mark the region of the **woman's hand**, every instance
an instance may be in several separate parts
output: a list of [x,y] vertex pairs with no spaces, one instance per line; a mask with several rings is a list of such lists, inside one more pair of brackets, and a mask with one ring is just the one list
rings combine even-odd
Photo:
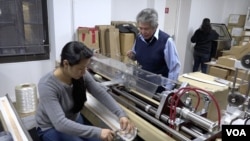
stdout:
[[102,129],[101,132],[101,140],[106,141],[112,141],[114,137],[114,133],[115,134],[112,130],[108,129]]
[[120,120],[120,126],[121,130],[125,131],[127,133],[132,133],[135,129],[135,127],[133,123],[126,117],[121,117]]

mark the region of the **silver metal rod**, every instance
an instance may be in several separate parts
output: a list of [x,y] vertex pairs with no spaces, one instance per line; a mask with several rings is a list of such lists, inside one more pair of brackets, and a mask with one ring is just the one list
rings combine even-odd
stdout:
[[216,131],[215,130],[217,127],[218,126],[217,123],[212,121],[208,119],[198,115],[190,111],[189,109],[185,108],[177,108],[177,112],[179,113],[185,118],[189,120],[195,124],[200,125],[204,129],[210,132]]
[[184,126],[181,126],[181,130],[184,132],[185,132],[194,137],[198,138],[200,135],[194,132],[188,128]]
[[[150,114],[153,114],[155,116],[157,112],[157,109],[154,107],[150,105],[145,102],[130,94],[124,91],[122,91],[116,88],[117,87],[112,87],[112,91],[113,89],[116,93],[117,92],[125,97],[136,104],[144,109],[145,109],[146,112]],[[163,121],[164,123],[168,123],[169,116],[165,115],[166,114],[161,114],[159,119]]]

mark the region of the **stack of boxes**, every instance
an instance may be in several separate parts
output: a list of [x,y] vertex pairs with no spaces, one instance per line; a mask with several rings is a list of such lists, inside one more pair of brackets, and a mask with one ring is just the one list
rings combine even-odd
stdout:
[[245,29],[242,33],[241,42],[240,40],[240,45],[244,45],[248,43],[249,41],[250,43],[250,31],[249,31]]
[[208,74],[227,80],[232,81],[232,83],[235,79],[236,81],[239,85],[239,91],[244,94],[245,94],[248,86],[248,82],[250,79],[250,74],[247,69],[237,69],[237,76],[235,77],[236,70],[235,66],[235,62],[237,61],[239,62],[245,55],[250,54],[250,31],[244,28],[244,27],[246,20],[246,15],[232,14],[229,17],[228,26],[227,26],[232,38],[232,42],[230,50],[228,50],[222,51],[222,56],[218,57],[218,59],[214,62],[210,62],[208,63],[209,67]]
[[99,34],[97,29],[92,27],[78,27],[77,31],[78,37],[78,41],[83,42],[84,44],[90,48],[98,51],[99,49]]
[[246,28],[245,24],[246,24],[248,20],[247,21],[247,16],[245,15],[234,14],[230,14],[227,28],[232,37],[232,47],[237,46],[241,46],[247,44],[250,40],[250,30]]
[[111,25],[95,25],[95,27],[79,27],[77,30],[78,37],[78,41],[80,41],[84,43],[89,47],[99,51],[97,52],[105,56],[127,63],[130,61],[126,55],[126,53],[130,50],[131,50],[134,43],[135,37],[134,33],[120,33],[118,28],[116,28],[116,25],[124,23],[128,23],[132,24],[136,26],[136,22],[126,21],[111,21]]
[[[208,74],[213,76],[225,79],[233,82],[235,77],[236,69],[236,61],[240,62],[243,56],[249,53],[250,53],[250,42],[247,43],[247,44],[240,46],[235,46],[228,51],[227,50],[227,55],[220,56],[216,61],[217,62],[208,62],[209,68]],[[241,68],[237,70],[236,82],[239,84],[239,91],[244,94],[245,94],[247,89],[248,83],[249,80],[250,82],[250,73],[247,69]]]
[[115,28],[109,28],[105,30],[105,35],[104,35],[105,40],[106,56],[117,60],[121,61],[120,55],[121,57],[120,46],[120,40],[119,29]]
[[[114,26],[110,25],[97,25],[94,27],[98,30],[99,36],[99,43],[100,53],[106,56],[109,56],[110,58],[109,54],[111,53],[108,53],[108,48],[106,48],[106,44],[108,44],[104,41],[106,40],[105,37],[105,32],[110,30],[107,29],[111,28],[115,28]],[[114,34],[116,34],[115,32]]]
[[232,46],[237,46],[241,45],[240,43],[242,40],[242,31],[243,33],[246,17],[246,15],[232,14],[230,14],[228,22],[228,26],[227,27],[232,37]]

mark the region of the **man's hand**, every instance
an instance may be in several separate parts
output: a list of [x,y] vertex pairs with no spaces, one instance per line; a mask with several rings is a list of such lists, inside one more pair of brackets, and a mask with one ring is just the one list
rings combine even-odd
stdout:
[[127,53],[128,58],[132,59],[130,60],[135,60],[135,53],[131,50],[130,49]]

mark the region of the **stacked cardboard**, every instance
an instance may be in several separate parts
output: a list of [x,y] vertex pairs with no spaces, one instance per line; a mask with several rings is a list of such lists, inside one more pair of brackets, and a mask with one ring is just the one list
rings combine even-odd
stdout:
[[242,57],[243,57],[249,53],[250,53],[250,43],[248,42],[247,44],[240,46],[233,46],[230,50],[226,51],[223,51],[223,56],[219,57],[216,61],[215,63],[206,63],[209,65],[209,69],[208,74],[234,82],[232,81],[236,81],[239,85],[239,92],[243,94],[247,93],[248,83],[250,80],[250,73],[248,69],[244,68],[238,68],[237,71],[235,67],[236,61],[241,61]]
[[219,57],[216,63],[221,65],[229,67],[234,68],[235,64],[235,60],[236,62],[237,60],[234,56],[230,55],[225,55],[227,56],[223,56]]
[[230,14],[229,17],[228,24],[228,28],[230,35],[231,33],[232,41],[232,46],[236,46],[240,45],[240,43],[242,39],[242,33],[244,30],[244,26],[246,18],[246,15],[234,14]]
[[92,27],[80,27],[77,29],[78,37],[78,41],[82,42],[83,43],[90,48],[98,51],[99,49],[99,39],[98,30],[96,28]]
[[115,59],[120,61],[121,59],[120,47],[119,30],[116,28],[108,28],[105,32],[105,39],[106,53],[108,57]]
[[240,45],[244,45],[250,42],[250,31],[244,30],[242,33],[241,42],[240,40]]
[[[130,63],[131,61],[126,55],[128,51],[132,49],[134,42],[136,33],[135,32],[134,27],[137,28],[137,23],[132,21],[111,21],[111,25],[112,25],[116,26],[119,30],[120,42],[121,60],[121,61],[126,63]],[[132,27],[130,26],[134,26]]]
[[128,63],[130,61],[128,57],[126,55],[129,50],[131,50],[134,44],[135,37],[134,33],[120,33],[120,40],[121,56],[122,62]]
[[127,55],[126,55],[128,51],[132,49],[134,42],[135,38],[135,34],[133,33],[121,33],[117,27],[116,29],[116,25],[127,23],[131,24],[137,27],[137,26],[136,22],[128,21],[111,21],[111,25],[95,25],[95,27],[79,27],[77,30],[78,37],[78,41],[82,42],[92,49],[98,50],[98,54],[99,53],[103,55],[126,63],[130,62],[130,59],[128,59]]
[[97,25],[94,27],[98,30],[99,34],[99,40],[100,52],[101,54],[126,63],[130,62],[130,60],[126,55],[128,51],[132,49],[134,43],[135,37],[136,36],[132,33],[123,33],[119,32],[118,28],[116,28],[117,25],[127,23],[131,24],[136,26],[136,22],[128,21],[111,21],[111,25]]
[[246,15],[234,14],[230,14],[229,16],[228,25],[231,26],[240,27],[244,27],[245,22],[246,18]]
[[249,53],[250,53],[250,42],[249,42],[244,45],[236,46],[232,46],[230,50],[225,51],[224,50],[222,55],[224,56],[227,55],[235,56],[234,57],[239,60],[244,56]]
[[230,72],[226,69],[220,68],[222,67],[211,66],[209,69],[209,70],[208,74],[213,76],[221,78],[226,79],[229,73]]
[[105,40],[106,42],[105,35],[105,31],[110,28],[115,28],[114,26],[110,25],[97,25],[95,26],[99,33],[99,39],[100,53],[103,55],[108,56],[108,53],[106,47],[107,49],[106,45]]

